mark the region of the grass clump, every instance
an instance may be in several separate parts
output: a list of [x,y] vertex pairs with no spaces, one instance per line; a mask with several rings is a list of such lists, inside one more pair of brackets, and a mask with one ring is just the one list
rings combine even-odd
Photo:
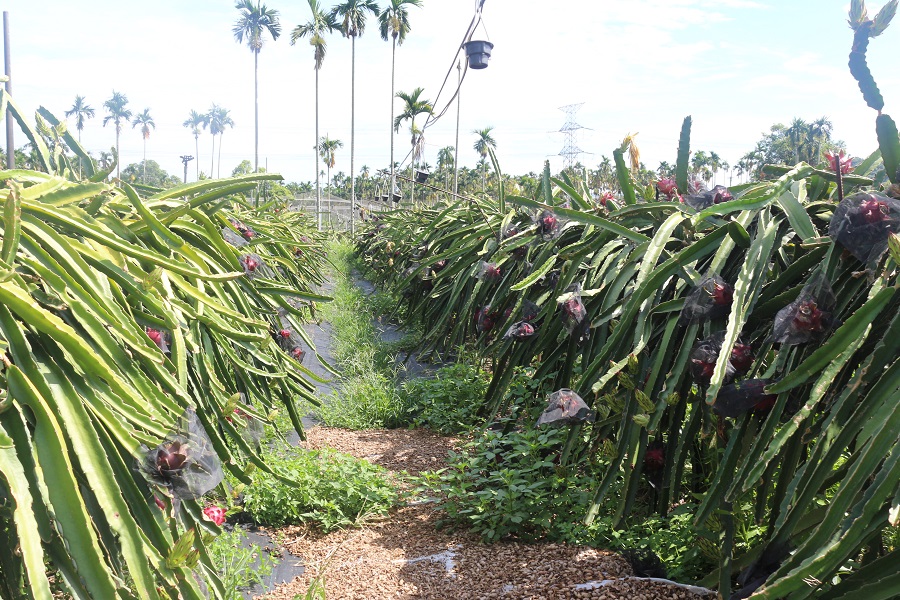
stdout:
[[367,461],[331,450],[306,451],[300,448],[292,448],[264,458],[276,475],[260,471],[255,471],[252,483],[244,489],[244,508],[258,523],[276,527],[289,524],[314,523],[325,533],[339,528],[359,525],[372,517],[385,515],[398,500],[397,491],[388,478],[386,470]]
[[395,385],[395,361],[393,348],[380,342],[372,318],[374,313],[371,299],[354,285],[352,277],[353,264],[352,249],[345,243],[334,241],[329,248],[329,257],[333,267],[332,279],[334,283],[333,302],[323,306],[322,314],[332,327],[332,350],[339,373],[339,391],[324,401],[320,407],[309,407],[314,417],[328,426],[352,429],[363,429],[398,426],[404,422],[405,407]]

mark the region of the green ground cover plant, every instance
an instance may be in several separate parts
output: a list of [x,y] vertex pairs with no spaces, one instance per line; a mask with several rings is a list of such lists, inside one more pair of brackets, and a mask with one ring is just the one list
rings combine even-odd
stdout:
[[483,425],[484,419],[479,413],[489,381],[489,375],[479,366],[463,363],[459,363],[437,369],[433,376],[417,378],[403,382],[400,393],[410,426],[418,427],[423,426],[445,434],[455,434],[468,432]]
[[208,547],[211,564],[219,573],[225,592],[222,600],[243,600],[243,593],[255,585],[263,585],[266,577],[272,573],[279,560],[255,545],[245,547],[242,542],[247,537],[239,527],[229,531],[222,531]]
[[313,523],[325,532],[344,527],[357,526],[372,518],[385,515],[399,501],[396,486],[388,479],[386,470],[371,463],[331,450],[308,451],[301,448],[290,448],[266,455],[267,462],[271,467],[272,473],[256,471],[252,482],[244,488],[244,508],[257,523],[277,527],[288,524]]

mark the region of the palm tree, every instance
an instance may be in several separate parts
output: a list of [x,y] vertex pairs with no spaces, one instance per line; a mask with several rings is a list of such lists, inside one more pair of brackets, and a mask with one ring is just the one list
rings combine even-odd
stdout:
[[438,151],[438,167],[439,171],[444,171],[445,179],[445,188],[449,188],[449,174],[451,169],[455,167],[454,151],[454,147],[450,146],[447,146]]
[[[65,117],[75,116],[76,120],[76,128],[78,132],[78,141],[80,146],[80,134],[84,127],[86,119],[95,117],[95,112],[92,107],[85,103],[85,99],[82,95],[77,95],[72,108],[65,112]],[[79,156],[79,178],[81,175],[81,159]]]
[[391,167],[391,184],[393,187],[395,181],[394,172],[394,134],[396,129],[394,113],[395,83],[395,66],[396,46],[402,44],[411,28],[407,9],[407,5],[421,7],[421,0],[388,0],[388,4],[379,15],[380,29],[381,38],[385,41],[392,40],[392,67],[391,90],[391,141],[390,145],[391,151],[390,161]]
[[239,0],[234,7],[242,13],[233,27],[233,33],[237,42],[242,44],[245,38],[254,56],[254,92],[255,114],[254,120],[255,132],[255,139],[254,170],[258,172],[258,117],[259,113],[258,100],[258,56],[263,45],[265,32],[269,32],[274,42],[280,36],[281,28],[278,11],[267,7],[257,0],[256,4],[251,0]]
[[[210,131],[214,136],[219,134],[219,145],[218,164],[216,177],[221,177],[221,155],[222,137],[226,127],[234,127],[234,122],[229,115],[229,110],[218,105],[214,104],[209,113]],[[212,178],[212,170],[210,175]]]
[[120,174],[120,165],[121,161],[119,152],[121,125],[123,120],[126,122],[132,117],[132,112],[126,108],[128,102],[127,97],[123,94],[113,91],[113,96],[104,103],[104,108],[109,114],[104,118],[103,123],[104,128],[111,120],[114,123],[116,132],[116,150],[117,162],[116,177],[118,178]]
[[325,13],[320,6],[318,0],[308,0],[312,15],[311,20],[305,24],[296,26],[291,33],[290,44],[294,45],[300,38],[309,37],[309,43],[314,49],[315,86],[316,90],[315,131],[315,141],[314,148],[316,160],[316,203],[317,227],[321,230],[321,193],[318,142],[319,144],[319,73],[327,50],[327,46],[324,36],[338,28],[331,13]]
[[379,6],[372,0],[346,0],[332,9],[332,18],[336,21],[338,17],[342,18],[340,29],[344,36],[350,38],[352,43],[351,78],[351,162],[350,169],[351,185],[350,226],[352,235],[354,228],[355,184],[354,168],[355,145],[355,45],[356,37],[364,34],[367,14],[379,15]]
[[141,124],[141,131],[143,139],[144,150],[142,163],[143,169],[142,182],[146,184],[146,142],[150,135],[150,129],[151,127],[155,129],[155,124],[149,112],[149,108],[145,108],[143,112],[136,115],[132,121],[133,128]]
[[[394,132],[399,132],[400,127],[405,120],[409,119],[411,123],[410,130],[411,135],[412,157],[411,162],[413,169],[424,152],[424,132],[415,125],[415,118],[420,114],[432,114],[433,108],[431,101],[420,98],[424,90],[420,86],[410,94],[403,92],[397,92],[396,97],[401,99],[404,104],[402,112],[394,119]],[[413,199],[414,183],[410,182],[410,198]]]
[[101,151],[98,161],[102,170],[108,169],[112,161],[112,157],[111,153],[105,151]]
[[196,162],[196,176],[199,181],[199,146],[198,141],[201,128],[206,128],[209,124],[209,115],[199,113],[195,110],[191,109],[189,118],[183,122],[183,127],[190,127],[191,131],[195,138],[195,154],[197,155]]
[[496,149],[496,142],[490,134],[494,127],[488,127],[480,130],[472,130],[477,137],[474,147],[481,157],[482,161],[482,193],[485,193],[486,166],[486,159],[491,149]]
[[331,140],[327,134],[319,140],[318,151],[328,170],[327,185],[329,185],[331,179],[330,170],[334,167],[336,158],[336,152],[338,149],[343,147],[343,143],[338,139]]
[[830,141],[830,136],[834,127],[831,122],[827,117],[823,116],[808,124],[809,152],[809,156],[807,162],[812,165],[816,165],[820,162],[822,149],[823,145]]
[[802,149],[805,144],[808,124],[802,119],[798,118],[794,118],[790,126],[787,130],[787,137],[790,142],[794,157],[794,164],[799,163]]
[[720,156],[714,151],[710,151],[709,155],[708,166],[711,171],[712,175],[712,186],[716,186],[716,176],[719,169],[723,167],[723,163]]
[[361,196],[365,198],[366,196],[366,183],[368,182],[370,174],[370,170],[367,165],[363,165],[360,170],[361,188]]

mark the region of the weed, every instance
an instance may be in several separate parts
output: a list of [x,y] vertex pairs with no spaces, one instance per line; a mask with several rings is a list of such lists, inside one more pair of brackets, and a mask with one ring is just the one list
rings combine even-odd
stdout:
[[417,426],[426,426],[434,430],[448,434],[468,431],[483,424],[483,419],[476,414],[483,406],[485,394],[490,377],[477,366],[461,363],[439,369],[432,378],[413,379],[404,383],[401,392],[411,424]]
[[225,591],[224,600],[243,600],[242,591],[246,590],[255,585],[262,586],[265,578],[270,575],[279,561],[255,545],[248,547],[241,545],[245,537],[243,531],[237,528],[230,532],[222,531],[209,546],[208,550],[213,566],[217,569]]
[[[388,480],[384,469],[366,461],[331,450],[310,451],[294,448],[282,453],[265,457],[266,462],[276,474],[274,475],[259,470],[255,471],[253,481],[244,491],[244,508],[258,523],[273,526],[306,522],[313,522],[326,532],[342,527],[358,525],[375,516],[385,515],[397,500],[397,493],[392,483]],[[288,484],[283,478],[293,482]]]
[[395,353],[391,347],[380,342],[372,320],[373,310],[370,297],[365,296],[352,282],[352,249],[344,243],[332,242],[329,252],[333,267],[334,301],[323,307],[323,315],[332,327],[332,351],[340,371],[339,390],[318,407],[309,407],[314,416],[328,426],[356,429],[398,426],[406,409],[394,385]]

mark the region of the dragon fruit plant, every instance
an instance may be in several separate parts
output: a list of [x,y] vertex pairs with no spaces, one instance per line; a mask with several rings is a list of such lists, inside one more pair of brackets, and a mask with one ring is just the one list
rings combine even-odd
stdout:
[[[294,414],[297,397],[316,401],[301,370],[285,368],[292,360],[267,338],[284,303],[299,320],[314,317],[314,303],[329,300],[313,291],[325,275],[316,252],[299,258],[292,253],[301,232],[311,235],[311,249],[323,243],[308,217],[297,213],[232,212],[220,207],[248,205],[244,194],[279,175],[255,174],[158,190],[107,181],[110,171],[99,167],[51,112],[39,108],[40,127],[35,129],[13,100],[0,89],[0,98],[32,143],[37,170],[4,171],[0,299],[0,335],[4,349],[0,378],[0,498],[7,498],[0,522],[10,553],[0,568],[0,596],[50,598],[55,594],[87,598],[202,598],[206,590],[191,570],[216,573],[201,549],[201,531],[214,534],[221,514],[203,516],[203,496],[219,485],[225,468],[237,479],[249,480],[237,455],[267,467],[222,415],[232,396],[244,392],[255,416],[281,407]],[[263,288],[242,274],[237,251],[223,240],[223,227],[243,240],[252,239],[257,255],[282,267]],[[240,234],[227,219],[254,223]],[[48,148],[46,131],[54,136]]]

